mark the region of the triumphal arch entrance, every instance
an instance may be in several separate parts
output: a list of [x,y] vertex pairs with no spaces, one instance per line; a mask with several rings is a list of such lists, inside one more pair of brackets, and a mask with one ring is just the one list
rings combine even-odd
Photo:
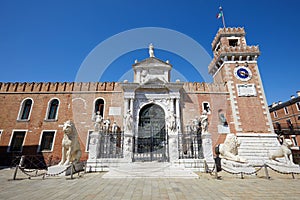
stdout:
[[133,161],[162,161],[160,162],[168,161],[168,144],[166,126],[165,114],[163,108],[156,104],[151,103],[144,106],[139,112],[138,129],[137,133],[133,141]]

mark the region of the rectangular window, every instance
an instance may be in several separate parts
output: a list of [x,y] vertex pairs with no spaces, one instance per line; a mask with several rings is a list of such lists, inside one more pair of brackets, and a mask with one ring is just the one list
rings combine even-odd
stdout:
[[94,131],[90,130],[88,132],[86,143],[86,152],[89,152],[89,146],[90,140],[90,136],[93,132]]
[[278,111],[274,111],[273,114],[274,114],[274,118],[277,118],[278,117],[277,112]]
[[289,119],[287,120],[286,120],[288,127],[290,130],[293,130],[293,125],[290,119]]
[[298,111],[300,111],[300,102],[297,102],[296,105]]
[[53,149],[54,140],[55,136],[55,131],[43,131],[41,137],[41,139],[39,149],[38,151],[52,151]]
[[12,137],[9,147],[8,151],[11,152],[22,152],[22,149],[23,145],[26,132],[27,131],[14,131]]
[[292,135],[292,139],[294,146],[298,146],[298,144],[297,139],[295,135]]
[[288,107],[284,107],[284,111],[287,116],[289,114]]

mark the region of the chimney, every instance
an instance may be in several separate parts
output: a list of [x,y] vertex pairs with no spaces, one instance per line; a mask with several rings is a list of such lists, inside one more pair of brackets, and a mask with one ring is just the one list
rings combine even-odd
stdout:
[[279,101],[278,103],[279,105],[282,104],[282,101]]
[[291,95],[291,99],[294,99],[295,97],[295,95]]
[[300,95],[300,91],[297,91],[298,98]]

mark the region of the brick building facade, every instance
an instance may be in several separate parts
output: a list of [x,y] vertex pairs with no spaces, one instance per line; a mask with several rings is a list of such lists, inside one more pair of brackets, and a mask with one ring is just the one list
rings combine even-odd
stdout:
[[294,161],[296,163],[300,163],[300,93],[298,90],[296,98],[293,94],[290,100],[288,100],[284,102],[280,102],[274,103],[268,107],[270,111],[275,133],[278,135],[280,141],[285,138],[290,139],[293,141],[293,148],[292,146]]
[[[61,156],[61,143],[63,135],[62,126],[64,122],[70,119],[75,123],[79,136],[82,153],[82,160],[88,160],[88,145],[89,135],[94,127],[94,118],[97,111],[101,114],[104,120],[108,119],[118,125],[120,134],[124,131],[124,117],[128,109],[132,109],[135,127],[139,126],[141,118],[141,113],[147,106],[156,105],[162,108],[164,114],[167,119],[170,112],[176,116],[177,131],[176,135],[179,139],[189,132],[193,121],[199,117],[204,110],[208,110],[209,132],[212,136],[212,143],[213,147],[223,142],[227,133],[234,133],[246,143],[253,142],[258,150],[266,151],[265,146],[256,139],[265,138],[273,141],[274,132],[270,115],[265,97],[257,63],[257,59],[260,53],[258,46],[248,46],[245,37],[245,32],[243,28],[225,28],[219,30],[212,44],[212,49],[215,56],[208,67],[208,71],[214,78],[213,83],[183,83],[179,82],[169,83],[169,76],[172,65],[152,56],[138,63],[132,64],[136,80],[132,83],[99,83],[88,82],[82,83],[0,83],[0,105],[2,109],[0,116],[0,131],[1,135],[0,144],[1,165],[10,165],[14,157],[20,155],[39,155],[47,165],[57,163]],[[244,146],[241,153],[250,160],[256,160],[250,151],[252,147]],[[138,127],[132,137],[138,137]],[[161,71],[165,73],[157,75]],[[150,76],[152,72],[156,75]],[[182,149],[180,143],[178,148]]]

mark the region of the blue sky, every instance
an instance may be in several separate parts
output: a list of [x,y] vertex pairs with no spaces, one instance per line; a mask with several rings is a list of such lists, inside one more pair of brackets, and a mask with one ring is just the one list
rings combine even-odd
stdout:
[[[261,52],[258,62],[267,98],[269,104],[278,100],[285,101],[299,89],[298,67],[298,49],[300,45],[300,14],[299,10],[300,0],[254,0],[250,1],[232,0],[125,0],[96,1],[96,0],[79,1],[74,0],[66,1],[53,0],[49,1],[34,1],[0,0],[0,66],[1,70],[0,77],[0,82],[70,82],[75,81],[78,72],[84,61],[98,45],[119,33],[129,30],[146,27],[159,27],[173,30],[186,35],[194,40],[200,45],[212,56],[211,43],[217,31],[222,25],[221,20],[216,19],[219,5],[223,6],[227,27],[245,27],[247,33],[246,37],[248,45],[259,45]],[[154,41],[145,41],[145,49],[136,49],[121,55],[108,66],[98,66],[106,69],[101,77],[100,81],[118,81],[123,74],[130,70],[135,59],[142,60],[148,56],[147,45]],[[155,56],[164,60],[169,60],[175,70],[183,74],[188,81],[203,81],[189,60],[172,52],[163,49],[155,51]],[[106,57],[105,53],[99,55],[99,60]],[[196,66],[207,70],[207,65]],[[123,48],[119,46],[115,44],[113,48]],[[131,46],[131,40],[127,44]],[[154,43],[155,47],[160,45]]]

